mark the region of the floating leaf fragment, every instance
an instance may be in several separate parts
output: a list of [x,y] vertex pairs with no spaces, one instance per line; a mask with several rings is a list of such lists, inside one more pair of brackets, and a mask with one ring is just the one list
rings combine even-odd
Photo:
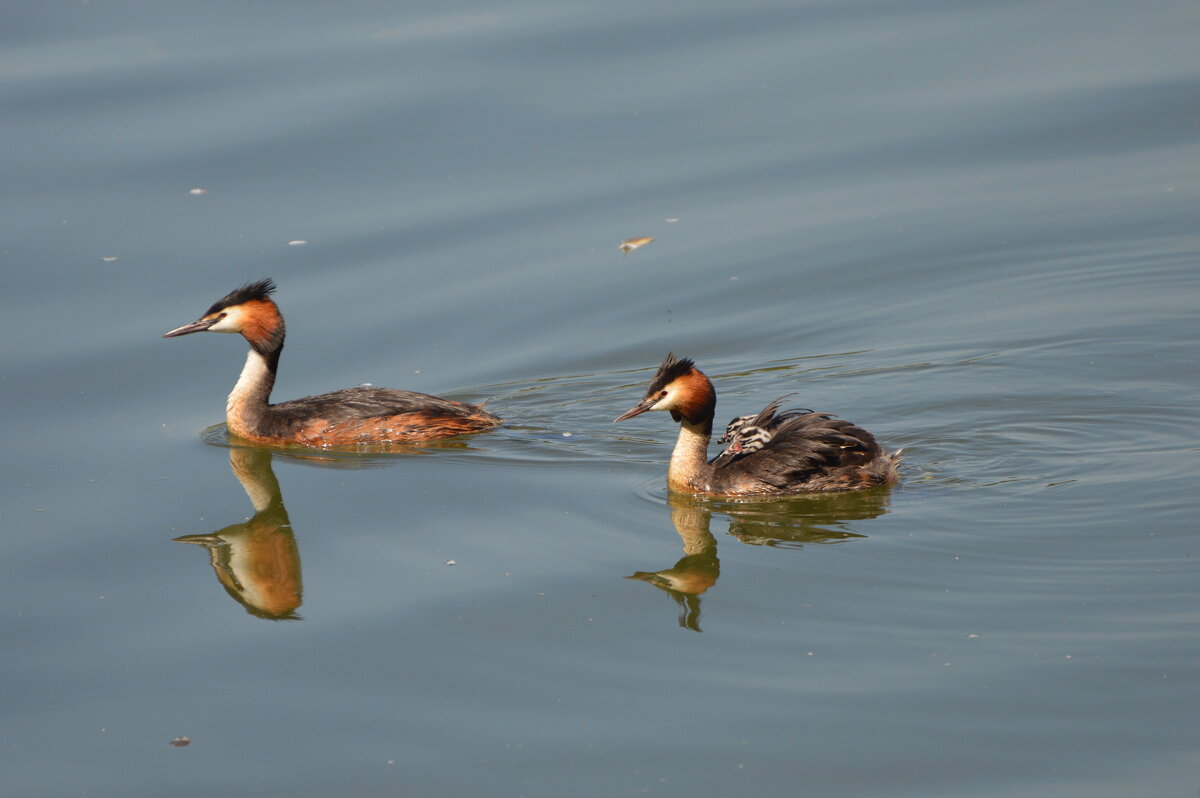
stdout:
[[627,254],[652,242],[655,238],[648,236],[628,238],[620,243],[619,248],[622,253]]

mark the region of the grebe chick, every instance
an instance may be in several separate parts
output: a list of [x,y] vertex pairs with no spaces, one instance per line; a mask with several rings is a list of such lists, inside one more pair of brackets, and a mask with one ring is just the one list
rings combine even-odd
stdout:
[[276,287],[269,278],[240,287],[213,304],[199,320],[166,332],[163,337],[176,337],[198,332],[239,333],[251,344],[245,366],[227,401],[226,422],[231,433],[255,443],[277,445],[297,443],[314,447],[376,443],[412,443],[490,429],[502,423],[500,418],[478,406],[404,390],[368,387],[351,388],[275,404],[268,404],[285,338],[284,319],[270,295]]
[[729,444],[710,462],[716,467],[721,466],[739,456],[751,453],[761,449],[772,439],[772,434],[769,430],[750,424],[744,424],[732,433],[728,431],[718,440],[718,444],[723,443]]
[[828,414],[801,410],[779,411],[779,399],[754,416],[735,418],[730,426],[732,451],[727,450],[707,462],[707,449],[712,433],[716,396],[711,382],[690,359],[668,354],[652,379],[641,402],[613,421],[622,421],[652,410],[666,410],[680,423],[680,431],[668,468],[668,486],[675,491],[726,496],[742,496],[858,490],[898,482],[899,452],[886,454],[868,431]]
[[756,417],[757,413],[734,417],[728,424],[725,431],[717,441],[718,444],[729,443],[735,440],[743,429],[747,428]]
[[783,414],[776,415],[782,401],[792,394],[788,394],[773,401],[757,414],[750,414],[736,417],[729,422],[723,435],[717,440],[717,444],[728,444],[726,448],[711,461],[714,465],[719,466],[739,455],[748,454],[762,448],[773,438],[773,430],[781,426],[783,422],[797,415],[814,412],[808,409],[800,410],[790,410]]

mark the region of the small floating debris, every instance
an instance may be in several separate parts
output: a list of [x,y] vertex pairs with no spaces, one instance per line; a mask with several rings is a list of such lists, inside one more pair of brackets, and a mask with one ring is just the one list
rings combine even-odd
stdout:
[[191,195],[197,195],[195,196],[203,195],[207,193],[207,189],[197,187],[190,189],[188,193]]
[[102,256],[102,261],[107,263],[116,262],[119,258],[116,256]]
[[668,223],[675,223],[679,221],[679,217],[672,217],[670,218],[665,218],[664,221]]
[[619,248],[622,253],[627,254],[648,244],[654,241],[654,237],[645,236],[626,239],[620,243]]
[[457,564],[455,559],[450,559],[445,561],[445,565],[448,566],[453,566]]
[[297,239],[295,240],[291,240],[288,242],[288,246],[303,246],[308,244],[308,240]]
[[186,737],[178,737],[171,740],[169,744],[174,747],[185,747],[189,746],[191,741],[190,738],[185,736]]

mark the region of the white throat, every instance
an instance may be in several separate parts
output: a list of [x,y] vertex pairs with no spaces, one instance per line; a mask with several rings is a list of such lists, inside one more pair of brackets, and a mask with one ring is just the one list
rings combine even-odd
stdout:
[[248,352],[244,367],[227,400],[227,414],[231,413],[235,408],[248,397],[254,394],[264,382],[270,379],[270,370],[266,360],[259,352],[252,348]]
[[710,436],[704,426],[694,425],[685,420],[680,423],[680,431],[668,466],[668,483],[671,488],[683,491],[703,491],[708,489],[709,467],[707,463],[707,449]]

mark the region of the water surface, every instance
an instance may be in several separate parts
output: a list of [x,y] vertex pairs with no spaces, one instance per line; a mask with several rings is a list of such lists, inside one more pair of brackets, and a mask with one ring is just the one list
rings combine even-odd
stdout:
[[[167,5],[143,2],[14,4],[0,34],[3,359],[0,389],[9,417],[3,486],[2,793],[25,796],[726,795],[1072,796],[1187,795],[1197,790],[1196,446],[1198,237],[1196,14],[1189,3],[621,3],[529,3]],[[675,430],[660,413],[615,425],[668,349],[693,357],[717,385],[719,423],[781,396],[853,419],[905,454],[904,484],[893,490],[745,504],[668,495],[663,476]],[[231,444],[217,424],[244,352],[231,335],[159,339],[239,283],[272,275],[290,330],[276,397],[289,398],[367,382],[484,401],[509,422],[494,434],[391,453],[260,452]],[[624,257],[616,244],[633,235],[656,240]]]

